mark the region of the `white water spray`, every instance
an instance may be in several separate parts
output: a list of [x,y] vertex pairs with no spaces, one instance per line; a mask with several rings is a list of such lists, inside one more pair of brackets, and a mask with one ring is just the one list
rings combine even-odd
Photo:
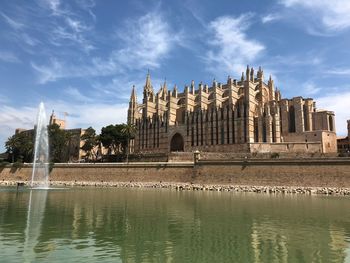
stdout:
[[49,184],[48,183],[48,176],[49,168],[48,170],[49,160],[49,155],[48,136],[47,125],[48,125],[46,117],[45,107],[42,101],[39,106],[39,109],[37,117],[36,131],[34,153],[33,167],[32,174],[31,187],[48,188]]

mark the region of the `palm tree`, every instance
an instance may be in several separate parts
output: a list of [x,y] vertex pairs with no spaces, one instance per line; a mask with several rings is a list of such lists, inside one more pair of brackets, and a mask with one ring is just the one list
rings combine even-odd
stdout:
[[122,132],[125,137],[126,137],[127,141],[126,158],[126,162],[128,162],[129,153],[130,141],[132,139],[134,139],[136,132],[136,126],[134,124],[128,123],[127,125],[126,123],[122,129]]
[[12,162],[18,161],[18,159],[20,159],[25,162],[30,162],[32,157],[33,151],[33,147],[34,147],[32,138],[28,134],[22,133],[16,133],[16,134],[8,138],[8,139],[5,144],[5,147],[7,151],[11,156],[12,160]]
[[14,135],[10,137],[9,137],[7,141],[6,142],[5,147],[8,153],[11,155],[12,159],[12,164],[15,160],[15,151],[17,150],[18,146],[18,136]]

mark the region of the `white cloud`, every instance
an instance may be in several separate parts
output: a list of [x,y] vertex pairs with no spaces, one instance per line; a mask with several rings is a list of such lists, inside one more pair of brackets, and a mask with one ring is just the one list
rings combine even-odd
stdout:
[[28,129],[33,128],[33,124],[36,117],[36,110],[31,107],[11,107],[4,104],[0,106],[0,144],[1,142],[0,148],[0,152],[4,151],[4,146],[7,139],[14,134],[16,128],[24,128]]
[[350,97],[350,92],[344,92],[342,93],[327,94],[315,99],[318,108],[330,110],[335,112],[336,124],[336,131],[338,136],[342,136],[347,134],[347,120],[350,119],[349,105]]
[[0,11],[0,16],[2,16],[7,23],[13,28],[15,32],[13,34],[15,39],[18,39],[18,41],[26,43],[28,45],[33,46],[37,45],[40,41],[37,40],[31,36],[24,32],[28,27],[23,23],[17,21],[12,18],[11,18]]
[[36,70],[39,73],[38,78],[38,83],[40,84],[44,84],[48,82],[56,81],[59,78],[63,76],[63,68],[61,63],[55,59],[52,58],[49,66],[40,65],[36,65],[38,64],[32,62],[31,64],[32,68]]
[[68,100],[72,100],[81,102],[86,103],[94,101],[94,99],[83,94],[76,88],[72,87],[69,87],[65,89],[64,92],[68,96]]
[[48,4],[50,9],[55,13],[59,13],[60,7],[60,1],[58,0],[47,0],[47,4]]
[[45,64],[38,64],[34,62],[31,63],[32,68],[37,72],[39,84],[45,84],[50,82],[54,82],[60,79],[67,78],[95,77],[102,76],[107,76],[114,75],[122,73],[122,70],[116,60],[112,56],[106,60],[99,58],[92,58],[90,62],[88,61],[82,65],[78,64],[72,64],[56,58],[50,58],[49,63]]
[[321,88],[316,86],[315,83],[311,82],[306,82],[303,86],[303,90],[302,92],[306,95],[314,95],[320,92],[321,90]]
[[14,29],[17,30],[23,28],[25,25],[24,24],[17,21],[16,21],[3,13],[4,12],[0,12],[0,14],[8,24],[10,26]]
[[300,0],[280,0],[280,3],[289,8],[294,7],[299,7],[309,11],[308,17],[312,16],[313,17],[319,19],[326,30],[336,31],[346,29],[350,27],[350,15],[349,17],[350,9],[350,0],[331,0],[333,1],[325,0],[314,0],[310,1]]
[[45,25],[48,39],[49,39],[50,43],[56,46],[68,46],[77,45],[79,48],[88,53],[95,48],[95,47],[91,41],[87,39],[87,35],[93,30],[93,26],[95,19],[88,25],[85,22],[83,18],[82,13],[87,12],[90,14],[92,13],[91,8],[94,6],[93,1],[86,2],[81,0],[77,3],[80,9],[73,9],[69,4],[69,0],[68,2],[57,0],[39,0],[39,6],[44,10],[46,16],[47,10],[51,11],[49,24]]
[[81,22],[81,21],[67,17],[66,20],[66,22],[71,28],[73,30],[76,32],[82,32],[90,29],[90,27],[88,27]]
[[271,13],[272,14],[268,14],[262,17],[261,20],[263,24],[271,22],[277,20],[281,19],[281,16],[280,15]]
[[346,75],[350,76],[350,68],[331,68],[333,69],[326,70],[325,73],[333,75]]
[[55,110],[55,112],[59,113],[68,112],[67,121],[67,128],[86,128],[92,126],[98,133],[102,127],[111,124],[126,122],[126,118],[128,105],[124,104],[108,104],[92,102],[86,103],[84,104],[68,103],[64,101],[49,101],[46,103],[48,111],[50,106],[50,108]]
[[[148,68],[158,68],[176,44],[179,44],[181,38],[179,34],[173,33],[166,21],[159,13],[152,12],[135,20],[130,20],[125,23],[125,28],[121,29],[117,32],[117,36],[122,40],[122,44],[121,48],[112,51],[107,58],[94,57],[82,64],[75,64],[54,58],[51,58],[48,64],[39,64],[32,61],[31,66],[38,72],[38,83],[43,84],[55,81],[62,78],[79,77],[91,77],[115,75],[118,74],[127,75],[130,70],[136,70]],[[75,38],[79,35],[70,33],[62,27],[57,27],[54,36],[60,39],[68,39],[83,43],[85,39]],[[75,25],[76,29],[81,30],[82,26]]]
[[26,33],[21,33],[20,35],[19,33],[19,38],[25,43],[28,45],[33,47],[34,46],[38,45],[40,42],[40,41],[32,36],[31,36]]
[[75,22],[69,22],[74,24],[70,25],[71,29],[72,30],[68,30],[67,28],[60,26],[56,26],[53,30],[51,36],[50,34],[51,42],[52,44],[58,46],[65,46],[69,45],[69,42],[67,44],[67,40],[73,43],[77,44],[86,52],[88,52],[94,49],[95,49],[94,45],[89,42],[83,35],[84,34],[80,33],[88,27],[83,26],[80,22],[76,20]]
[[211,39],[209,43],[214,49],[208,51],[205,56],[204,59],[207,65],[207,69],[212,72],[218,73],[218,71],[227,74],[232,74],[233,71],[239,71],[243,69],[245,64],[254,62],[265,48],[264,45],[255,40],[248,38],[246,32],[250,25],[251,14],[245,14],[238,17],[225,16],[217,18],[209,24],[209,28],[213,36],[209,39]]
[[313,51],[308,53],[299,54],[293,55],[279,55],[271,57],[270,61],[267,61],[263,64],[271,64],[276,65],[280,68],[282,64],[283,65],[283,69],[284,71],[286,67],[306,66],[310,66],[310,65],[314,66],[323,64],[323,59],[320,53],[319,52],[316,56]]
[[16,55],[11,52],[7,51],[1,51],[0,49],[0,61],[8,62],[13,63],[19,63],[20,61],[18,57]]
[[117,31],[117,36],[124,42],[124,47],[114,53],[115,59],[120,63],[132,68],[141,68],[148,67],[155,68],[159,67],[162,60],[168,56],[171,49],[177,44],[179,44],[181,38],[180,35],[172,31],[165,18],[161,16],[158,12],[152,12],[141,17],[135,21],[133,20],[128,20],[125,25],[125,28]]
[[51,15],[56,16],[61,16],[67,14],[71,13],[70,12],[68,9],[64,9],[61,1],[59,0],[38,0],[39,4],[47,9],[51,11]]

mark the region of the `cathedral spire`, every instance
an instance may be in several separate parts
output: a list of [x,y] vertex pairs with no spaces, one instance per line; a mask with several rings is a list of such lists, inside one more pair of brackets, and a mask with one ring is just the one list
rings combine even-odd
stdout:
[[153,87],[151,83],[151,80],[149,70],[148,71],[146,79],[146,82],[144,88],[144,90],[151,91],[153,94]]
[[215,88],[217,88],[217,82],[215,78],[214,77],[212,87]]
[[136,102],[137,100],[135,88],[135,85],[133,85],[132,88],[132,90],[130,98],[130,102]]
[[250,73],[250,80],[254,82],[254,69],[252,66]]
[[167,85],[166,78],[164,79],[163,88],[165,90],[167,90]]
[[176,84],[175,83],[173,90],[173,96],[177,98],[178,94],[178,89]]
[[247,65],[246,72],[246,80],[249,81],[250,79],[250,70],[249,65]]
[[191,82],[191,87],[190,85],[191,89],[191,93],[194,94],[195,94],[195,84],[193,79]]
[[264,73],[260,65],[259,67],[259,71],[258,69],[257,77],[258,79],[263,81],[264,79]]

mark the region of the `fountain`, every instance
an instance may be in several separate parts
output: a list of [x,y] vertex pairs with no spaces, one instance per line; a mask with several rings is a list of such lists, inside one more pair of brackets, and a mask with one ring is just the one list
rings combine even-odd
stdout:
[[39,106],[39,109],[37,117],[36,131],[34,151],[33,168],[32,173],[32,177],[30,185],[33,189],[33,187],[37,188],[48,189],[49,184],[48,181],[48,174],[49,156],[48,149],[49,151],[48,140],[47,122],[45,108],[42,101]]
[[23,262],[38,262],[37,255],[37,251],[41,244],[40,241],[40,237],[43,233],[42,224],[45,214],[47,197],[49,191],[43,190],[45,191],[36,191],[31,189],[29,194],[29,198],[27,214],[27,220],[26,227],[24,233],[24,243],[22,255],[23,259]]

